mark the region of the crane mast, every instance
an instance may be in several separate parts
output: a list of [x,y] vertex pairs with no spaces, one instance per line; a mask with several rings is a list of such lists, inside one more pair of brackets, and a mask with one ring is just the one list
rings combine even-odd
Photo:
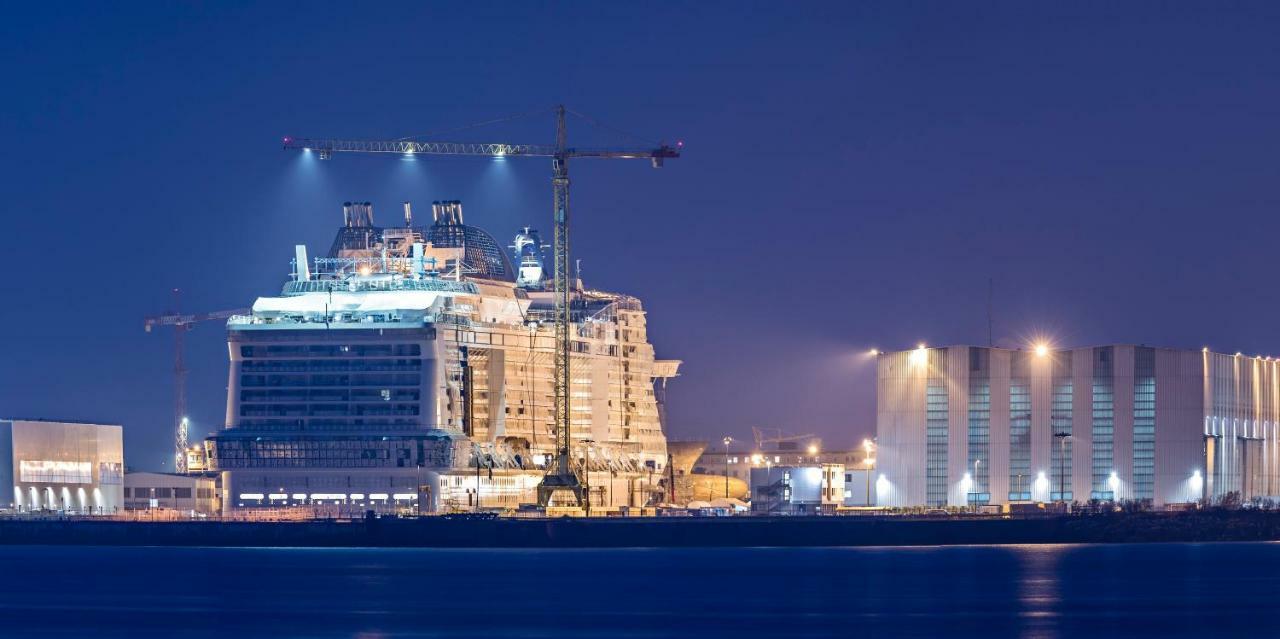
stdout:
[[679,158],[682,144],[640,148],[571,148],[568,143],[565,106],[559,105],[555,108],[556,122],[556,139],[554,145],[496,143],[424,142],[409,140],[348,140],[329,138],[283,138],[284,148],[316,153],[320,159],[330,159],[334,152],[445,155],[462,155],[500,157],[550,157],[552,161],[554,236],[554,314],[555,322],[554,421],[556,446],[555,457],[538,488],[539,504],[546,506],[557,491],[570,491],[578,505],[590,506],[585,486],[572,465],[571,357],[572,349],[572,284],[570,264],[570,210],[568,162],[570,158],[650,159],[654,168],[661,168],[664,159]]
[[[556,456],[553,474],[549,472],[539,489],[539,503],[546,507],[555,491],[567,489],[572,492],[578,504],[586,503],[589,511],[589,495],[571,467],[572,426],[570,405],[571,389],[571,297],[569,227],[569,185],[566,124],[563,105],[557,108],[557,154],[553,160],[554,238],[553,245],[554,271],[555,321],[554,421],[556,426]],[[584,458],[583,473],[588,472],[588,460]]]
[[179,309],[181,293],[180,289],[173,289],[174,310],[168,314],[145,318],[144,331],[151,332],[156,326],[173,326],[175,335],[174,350],[174,407],[175,439],[174,464],[175,472],[182,473],[187,472],[186,453],[189,443],[188,437],[189,423],[186,405],[186,383],[187,369],[185,363],[185,335],[195,323],[214,320],[224,320],[236,315],[250,314],[250,309],[237,309],[198,314],[182,314]]

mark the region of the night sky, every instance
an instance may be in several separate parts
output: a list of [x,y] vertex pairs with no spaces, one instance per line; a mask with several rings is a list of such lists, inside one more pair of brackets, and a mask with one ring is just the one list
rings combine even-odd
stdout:
[[[426,219],[432,199],[462,199],[466,217],[505,243],[525,223],[550,230],[550,161],[340,156],[325,164],[278,148],[282,135],[389,138],[437,132],[560,103],[645,140],[685,141],[686,156],[655,172],[643,161],[581,161],[573,166],[574,248],[588,285],[642,297],[659,357],[684,359],[683,375],[669,385],[669,437],[749,439],[752,425],[823,434],[830,445],[849,445],[874,431],[874,379],[866,349],[987,342],[987,288],[993,278],[996,343],[1016,348],[1043,334],[1062,347],[1120,342],[1276,355],[1280,113],[1280,4],[1142,3],[898,3],[554,4],[511,2],[433,6],[366,3],[229,5],[201,4],[9,6],[0,27],[1,234],[10,274],[2,280],[0,415],[124,423],[127,460],[134,468],[168,468],[171,447],[172,331],[144,334],[143,317],[167,310],[170,288],[184,288],[186,311],[237,308],[280,289],[296,242],[323,254],[340,222],[342,200],[372,200],[377,223],[393,224],[405,199]],[[197,438],[223,425],[227,361],[224,329],[208,322],[189,334],[190,410]],[[471,141],[552,142],[553,119],[543,115],[441,136]],[[576,119],[569,134],[578,145],[628,143],[632,139]]]

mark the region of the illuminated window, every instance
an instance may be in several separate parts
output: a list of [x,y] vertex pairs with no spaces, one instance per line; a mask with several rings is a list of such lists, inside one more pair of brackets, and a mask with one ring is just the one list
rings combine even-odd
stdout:
[[98,465],[99,483],[105,485],[117,485],[123,483],[123,466],[121,463],[107,462],[100,462]]
[[976,505],[988,503],[990,499],[989,493],[983,493],[978,490],[988,485],[989,474],[990,432],[990,385],[989,350],[981,348],[970,348],[970,364],[968,420],[968,445],[969,455],[966,468],[971,470],[974,482],[973,491],[967,496],[968,503]]
[[1111,347],[1094,348],[1093,361],[1092,416],[1091,452],[1092,464],[1092,498],[1109,500],[1115,497],[1109,486],[1108,482],[1113,466],[1114,412],[1114,383]]
[[38,461],[20,460],[20,482],[43,483],[79,484],[92,484],[92,467],[90,462],[46,461]]
[[1156,384],[1155,375],[1155,356],[1154,349],[1146,347],[1138,347],[1135,353],[1133,423],[1133,499],[1154,499],[1155,415]]
[[1073,400],[1072,363],[1068,355],[1064,357],[1056,357],[1053,363],[1053,390],[1051,414],[1051,428],[1055,439],[1051,453],[1051,491],[1050,500],[1055,501],[1068,501],[1072,500],[1070,488],[1073,477],[1072,470],[1073,448],[1074,443],[1071,437],[1073,425]]
[[1017,501],[1030,499],[1031,465],[1031,409],[1028,353],[1016,352],[1012,354],[1009,405],[1010,414],[1009,471],[1010,490],[1008,499]]
[[[927,380],[926,395],[926,504],[933,506],[944,506],[947,502],[948,407],[948,396],[944,378],[932,376]],[[944,360],[929,367],[930,371],[945,369],[945,351],[935,351],[938,357]]]

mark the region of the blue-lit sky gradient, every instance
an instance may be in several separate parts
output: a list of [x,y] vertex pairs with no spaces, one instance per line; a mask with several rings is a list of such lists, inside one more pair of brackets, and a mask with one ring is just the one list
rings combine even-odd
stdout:
[[[34,3],[9,7],[1,24],[0,205],[4,256],[0,414],[124,423],[129,464],[156,470],[171,464],[172,333],[144,334],[142,318],[168,308],[170,288],[184,288],[187,311],[233,309],[280,290],[296,242],[327,251],[345,200],[370,200],[382,225],[400,219],[400,201],[411,200],[424,220],[433,199],[461,199],[466,218],[506,243],[520,226],[550,227],[549,161],[341,156],[326,164],[278,148],[283,135],[391,138],[445,130],[560,103],[647,140],[685,141],[685,156],[657,172],[643,162],[584,161],[573,165],[574,251],[589,285],[642,297],[659,357],[684,359],[683,376],[670,384],[668,433],[671,438],[749,439],[752,425],[823,434],[831,446],[855,444],[874,430],[874,378],[866,349],[987,342],[987,280],[993,279],[996,344],[1018,348],[1040,334],[1063,346],[1118,342],[1279,355],[1276,237],[1280,235],[1280,6],[1273,3],[455,3]],[[197,438],[223,425],[227,368],[225,331],[216,323],[198,326],[188,338],[190,411]],[[446,136],[475,141],[552,142],[553,120],[545,115]],[[570,136],[579,145],[625,143],[629,138],[573,120]]]

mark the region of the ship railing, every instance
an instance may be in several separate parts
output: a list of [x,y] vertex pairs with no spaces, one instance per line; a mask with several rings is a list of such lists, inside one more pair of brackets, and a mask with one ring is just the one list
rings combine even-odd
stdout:
[[473,283],[434,278],[412,279],[395,278],[366,280],[355,278],[347,279],[319,279],[286,282],[283,288],[283,295],[295,295],[322,292],[406,291],[454,292],[459,293],[475,294],[479,291]]

